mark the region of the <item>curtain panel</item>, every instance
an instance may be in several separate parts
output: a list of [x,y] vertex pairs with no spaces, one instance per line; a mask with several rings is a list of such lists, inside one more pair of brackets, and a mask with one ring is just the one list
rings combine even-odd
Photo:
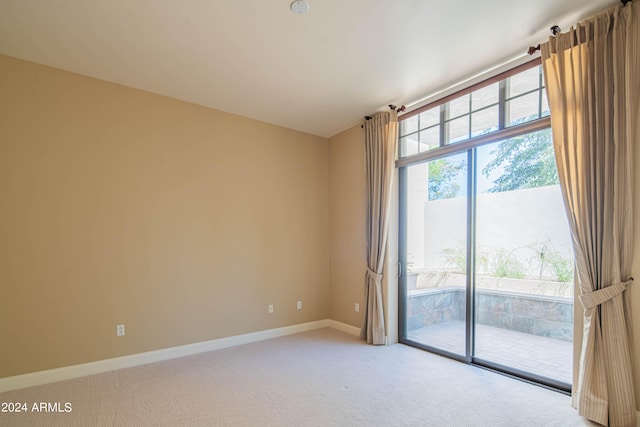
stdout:
[[387,241],[392,186],[397,146],[397,115],[395,111],[377,114],[364,124],[365,134],[365,181],[366,203],[367,270],[365,276],[365,302],[363,324],[361,331],[361,337],[371,344],[378,345],[385,344],[386,333],[385,328],[382,292],[383,265]]
[[579,24],[566,33],[557,35],[541,45],[543,71],[549,100],[555,153],[562,193],[571,231],[576,263],[577,297],[584,310],[584,328],[577,387],[573,392],[578,411],[582,416],[601,424],[615,426],[635,426],[635,400],[632,369],[631,316],[627,287],[632,283],[631,270],[633,239],[633,155],[637,138],[636,124],[639,95],[639,36],[640,0],[618,6]]

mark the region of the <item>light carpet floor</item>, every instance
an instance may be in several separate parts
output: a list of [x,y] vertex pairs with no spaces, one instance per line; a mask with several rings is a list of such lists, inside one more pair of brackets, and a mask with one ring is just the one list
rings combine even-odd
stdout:
[[568,396],[399,344],[386,347],[368,346],[353,336],[327,328],[217,351],[40,386],[0,394],[0,402],[50,402],[71,403],[72,411],[68,413],[0,413],[0,426],[334,426],[596,426],[576,415]]

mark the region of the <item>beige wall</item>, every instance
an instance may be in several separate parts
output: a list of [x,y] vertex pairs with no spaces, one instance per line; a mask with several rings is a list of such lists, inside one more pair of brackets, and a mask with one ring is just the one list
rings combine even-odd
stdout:
[[[358,125],[329,139],[330,153],[330,193],[331,295],[331,318],[361,328],[364,308],[365,273],[367,269],[366,258],[366,223],[364,130]],[[397,341],[397,272],[397,215],[398,205],[396,187],[392,203],[392,211],[390,217],[389,236],[382,288],[385,311],[385,324],[389,344]],[[355,312],[354,303],[360,303],[360,312]],[[397,188],[397,173],[394,180]]]
[[[329,139],[330,163],[330,189],[331,201],[330,205],[331,283],[331,318],[357,327],[362,325],[366,263],[365,222],[364,145],[364,132],[359,125]],[[354,303],[360,303],[360,312],[354,312]]]
[[[0,55],[0,378],[8,376],[327,318],[329,313],[329,141],[294,131]],[[126,323],[126,337],[115,338],[115,324]],[[303,311],[296,311],[296,299],[304,300]],[[275,314],[266,313],[269,303],[275,304]]]
[[[331,252],[331,318],[361,328],[364,310],[365,274],[367,269],[366,258],[366,230],[365,169],[364,132],[359,124],[329,139],[330,153],[330,201]],[[382,287],[385,310],[385,325],[389,344],[397,341],[397,190],[392,200],[392,205],[386,261],[384,265]],[[355,312],[354,303],[360,303],[360,312]]]

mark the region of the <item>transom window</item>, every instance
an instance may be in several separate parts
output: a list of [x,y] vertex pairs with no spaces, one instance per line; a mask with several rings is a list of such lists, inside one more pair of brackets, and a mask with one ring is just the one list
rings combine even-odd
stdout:
[[541,65],[522,70],[496,81],[488,81],[435,102],[408,114],[403,117],[399,127],[399,158],[407,157],[440,147],[465,141],[500,130],[529,122],[550,115],[543,80]]

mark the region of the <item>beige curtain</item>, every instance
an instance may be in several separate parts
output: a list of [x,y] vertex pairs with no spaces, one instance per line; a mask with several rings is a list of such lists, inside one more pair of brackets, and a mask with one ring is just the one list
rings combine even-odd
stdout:
[[584,309],[583,341],[575,401],[580,415],[604,425],[621,426],[635,426],[635,400],[633,382],[630,306],[627,288],[632,281],[631,274],[633,223],[633,163],[639,93],[639,36],[640,0],[611,9],[549,40],[541,46],[543,68],[551,112],[551,120],[560,184],[569,221],[575,254],[579,301]]
[[397,113],[392,111],[378,114],[365,123],[365,181],[367,218],[366,222],[367,244],[367,261],[368,267],[365,279],[365,301],[363,325],[361,329],[361,338],[374,345],[384,345],[386,338],[382,294],[383,267],[388,231],[392,184],[397,145]]

